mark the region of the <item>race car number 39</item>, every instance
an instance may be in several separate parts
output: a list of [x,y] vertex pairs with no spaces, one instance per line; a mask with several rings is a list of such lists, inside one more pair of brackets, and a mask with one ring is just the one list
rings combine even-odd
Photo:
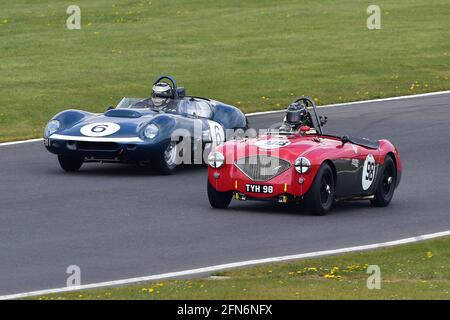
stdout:
[[85,136],[94,137],[102,137],[111,135],[115,133],[120,130],[120,126],[115,123],[105,122],[103,123],[94,123],[83,126],[80,130],[81,134]]

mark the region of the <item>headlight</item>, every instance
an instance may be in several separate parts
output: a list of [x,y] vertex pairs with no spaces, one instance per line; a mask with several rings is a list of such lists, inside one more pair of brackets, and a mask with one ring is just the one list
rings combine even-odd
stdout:
[[144,133],[145,138],[150,139],[154,139],[157,134],[159,130],[159,128],[154,124],[150,124],[145,128]]
[[51,120],[46,126],[44,132],[44,137],[47,138],[51,135],[55,133],[55,132],[59,130],[60,126],[60,122],[57,120]]
[[217,151],[213,151],[215,152],[211,152],[208,157],[208,164],[213,168],[220,168],[224,163],[224,155],[221,153]]
[[310,161],[306,158],[304,157],[301,157],[297,158],[294,165],[295,165],[295,168],[298,173],[305,173],[310,169],[311,165]]

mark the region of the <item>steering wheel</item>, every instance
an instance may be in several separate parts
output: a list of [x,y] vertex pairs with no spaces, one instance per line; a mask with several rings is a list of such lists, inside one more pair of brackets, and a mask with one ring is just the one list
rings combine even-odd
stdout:
[[316,105],[314,101],[309,97],[305,96],[300,96],[302,97],[298,97],[293,103],[295,103],[304,104],[306,108],[311,107],[316,107]]
[[312,108],[314,112],[314,116],[317,123],[317,128],[320,135],[324,134],[323,133],[323,126],[326,122],[326,118],[320,117],[317,111],[317,107],[315,102],[310,97],[304,96],[302,96],[297,98],[293,103],[297,103],[304,104],[306,108],[310,107]]

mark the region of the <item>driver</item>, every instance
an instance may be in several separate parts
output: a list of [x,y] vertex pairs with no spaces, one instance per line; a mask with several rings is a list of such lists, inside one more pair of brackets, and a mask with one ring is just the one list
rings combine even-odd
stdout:
[[151,99],[154,106],[158,107],[162,107],[168,105],[174,98],[174,93],[172,88],[168,83],[164,82],[159,82],[155,84],[154,84],[152,88]]
[[312,127],[312,119],[310,114],[307,110],[306,106],[301,103],[295,102],[290,104],[286,112],[286,116],[283,124],[280,128],[280,131],[289,132],[299,132],[301,126],[308,126]]
[[166,111],[173,111],[176,107],[174,90],[168,83],[164,82],[159,82],[154,84],[152,88],[151,97],[140,101],[134,104],[133,107],[138,107],[149,108],[147,107],[155,108]]

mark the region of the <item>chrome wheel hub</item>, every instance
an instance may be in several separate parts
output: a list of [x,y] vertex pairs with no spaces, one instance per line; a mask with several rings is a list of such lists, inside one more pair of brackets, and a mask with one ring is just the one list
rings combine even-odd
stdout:
[[166,163],[170,166],[176,165],[175,164],[177,152],[176,142],[171,142],[167,148],[164,153],[164,156]]

